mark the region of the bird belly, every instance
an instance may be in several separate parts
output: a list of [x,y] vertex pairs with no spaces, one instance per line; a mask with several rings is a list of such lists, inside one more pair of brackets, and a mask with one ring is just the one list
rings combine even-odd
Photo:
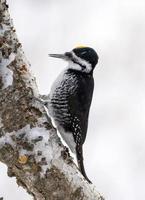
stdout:
[[63,126],[60,125],[58,121],[54,120],[54,122],[62,138],[66,143],[69,147],[73,153],[76,153],[76,144],[74,140],[73,134],[71,132],[67,132],[63,127]]
[[53,120],[56,127],[60,134],[62,138],[66,143],[74,154],[76,149],[76,144],[74,140],[73,134],[67,130],[66,129],[67,124],[69,126],[71,120],[70,115],[70,113],[68,111],[67,104],[64,104],[64,100],[62,105],[61,101],[57,102],[54,103],[54,99],[50,102],[49,107],[49,113]]

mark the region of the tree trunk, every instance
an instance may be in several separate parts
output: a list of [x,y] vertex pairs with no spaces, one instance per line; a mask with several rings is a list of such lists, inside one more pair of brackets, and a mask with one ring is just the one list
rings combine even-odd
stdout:
[[1,49],[0,54],[0,161],[6,164],[8,168],[8,176],[15,176],[18,184],[22,186],[37,200],[100,200],[104,198],[96,191],[94,186],[87,183],[72,161],[57,135],[55,128],[52,126],[51,121],[47,116],[45,111],[42,105],[33,98],[39,96],[35,80],[30,71],[30,66],[23,53],[21,44],[18,40],[11,20],[8,11],[8,6],[5,0],[0,0],[0,45]]

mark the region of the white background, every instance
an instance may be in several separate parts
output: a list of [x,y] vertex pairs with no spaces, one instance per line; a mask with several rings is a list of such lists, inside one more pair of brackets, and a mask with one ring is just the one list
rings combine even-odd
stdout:
[[[28,59],[32,66],[32,69],[37,79],[37,83],[41,94],[48,94],[52,83],[61,70],[66,66],[66,63],[60,60],[49,58],[47,53],[62,53],[70,50],[76,46],[81,44],[93,47],[99,53],[99,63],[96,68],[94,73],[95,83],[95,88],[93,100],[90,113],[88,135],[84,147],[84,151],[85,165],[88,176],[96,186],[97,190],[105,195],[106,200],[145,200],[145,63],[145,1],[141,0],[42,0],[8,0],[10,7],[10,13],[17,31],[18,36]],[[3,196],[5,200],[30,200],[31,198],[22,188],[18,188],[14,178],[8,178],[6,172],[6,167],[0,163],[0,197]]]

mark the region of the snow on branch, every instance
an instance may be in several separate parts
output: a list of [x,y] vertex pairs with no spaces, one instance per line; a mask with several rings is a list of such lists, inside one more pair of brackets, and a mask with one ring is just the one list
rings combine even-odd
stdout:
[[39,96],[38,90],[28,62],[24,54],[20,43],[17,38],[16,33],[8,12],[8,6],[5,0],[0,0],[0,49],[1,47],[0,56],[0,161],[6,164],[8,168],[8,176],[16,176],[18,185],[23,186],[32,196],[33,194],[35,200],[53,200],[57,199],[70,200],[100,200],[104,198],[96,191],[95,186],[91,185],[86,182],[74,163],[57,135],[56,129],[52,126],[51,122],[46,115],[46,113],[42,105],[33,98]]

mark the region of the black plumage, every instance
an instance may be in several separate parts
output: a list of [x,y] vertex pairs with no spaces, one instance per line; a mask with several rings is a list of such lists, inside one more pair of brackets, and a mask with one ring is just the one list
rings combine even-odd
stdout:
[[[69,61],[69,65],[67,69],[62,72],[54,83],[50,93],[49,112],[52,117],[53,118],[58,130],[72,151],[76,153],[79,168],[84,176],[87,180],[87,181],[91,183],[86,174],[83,163],[83,145],[85,141],[87,132],[88,124],[88,119],[91,102],[94,88],[93,69],[97,63],[98,59],[96,52],[92,49],[87,47],[82,50],[83,48],[75,50],[75,48],[72,52],[64,54],[65,59]],[[55,57],[60,56],[62,59],[63,55],[58,54],[51,54],[51,56]]]

